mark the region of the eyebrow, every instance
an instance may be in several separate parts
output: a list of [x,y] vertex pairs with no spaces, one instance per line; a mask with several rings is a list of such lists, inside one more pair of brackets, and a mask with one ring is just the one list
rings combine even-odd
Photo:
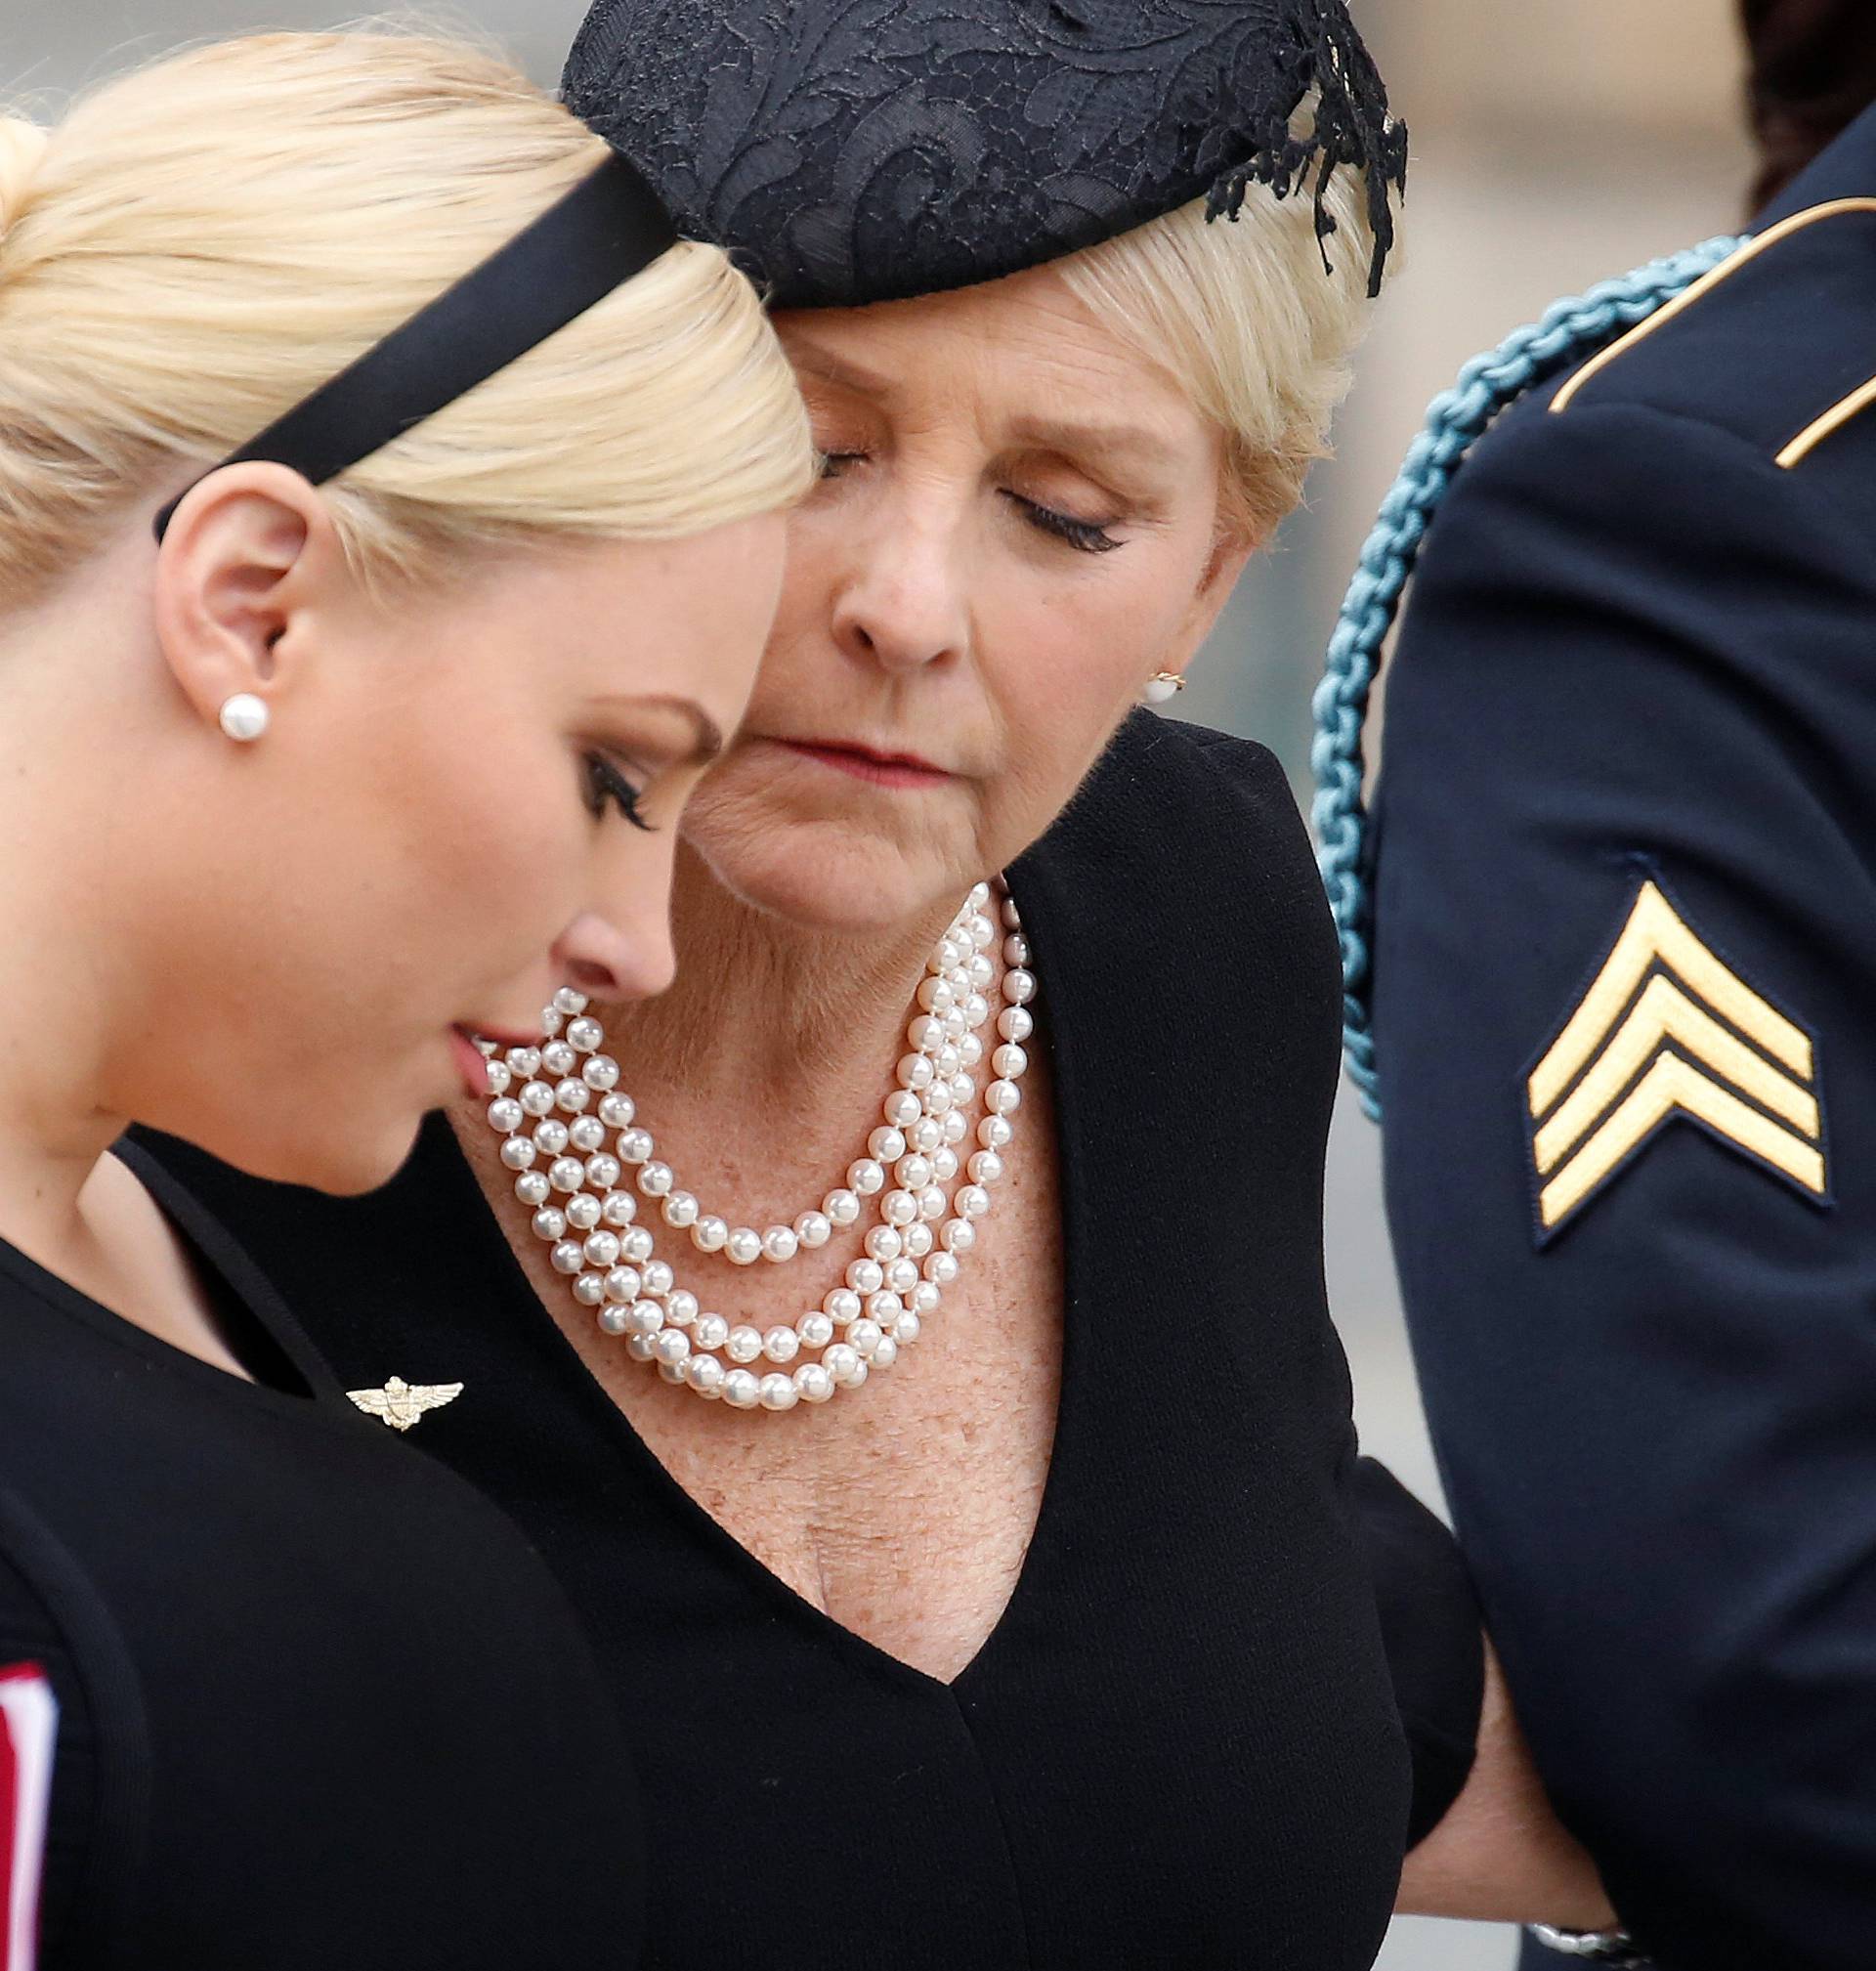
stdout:
[[677,695],[661,694],[610,694],[598,702],[616,707],[668,711],[681,717],[691,729],[694,738],[687,764],[705,765],[717,759],[724,751],[726,743],[721,727],[694,701]]
[[[1161,433],[1145,426],[1024,415],[1013,422],[1011,432],[1020,442],[1065,452],[1085,452],[1150,465],[1171,465],[1178,461],[1178,448]],[[894,378],[828,351],[797,334],[789,339],[789,356],[803,368],[839,387],[877,398],[890,398],[896,387]]]

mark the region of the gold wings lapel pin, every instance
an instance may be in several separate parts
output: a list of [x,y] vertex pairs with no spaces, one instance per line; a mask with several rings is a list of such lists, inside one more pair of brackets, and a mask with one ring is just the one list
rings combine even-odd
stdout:
[[1541,1245],[1594,1199],[1669,1121],[1684,1116],[1814,1200],[1826,1197],[1827,1176],[1812,1038],[1738,977],[1689,926],[1655,881],[1645,881],[1606,961],[1529,1077],[1526,1092]]
[[406,1432],[427,1412],[448,1404],[461,1394],[464,1387],[463,1383],[430,1386],[411,1386],[400,1377],[394,1376],[381,1388],[346,1392],[350,1400],[362,1411],[383,1421],[387,1426],[400,1432]]

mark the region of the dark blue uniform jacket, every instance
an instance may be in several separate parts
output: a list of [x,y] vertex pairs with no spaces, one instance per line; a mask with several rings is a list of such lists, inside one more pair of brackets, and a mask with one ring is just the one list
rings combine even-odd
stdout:
[[1429,1411],[1453,1508],[1536,1755],[1563,1817],[1597,1855],[1623,1916],[1667,1971],[1871,1971],[1876,1959],[1876,116],[1871,111],[1757,226],[1761,245],[1608,354],[1506,413],[1463,467],[1428,537],[1387,682],[1380,801],[1375,1009],[1390,1218]]

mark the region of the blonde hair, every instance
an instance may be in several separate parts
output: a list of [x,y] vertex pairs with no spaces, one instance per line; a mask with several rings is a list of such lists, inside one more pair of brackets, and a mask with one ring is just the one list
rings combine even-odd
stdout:
[[1207,221],[1202,199],[1061,261],[1063,279],[1082,303],[1175,377],[1199,409],[1225,432],[1227,460],[1220,528],[1261,540],[1300,501],[1308,464],[1327,453],[1330,419],[1350,384],[1349,360],[1370,319],[1368,280],[1373,242],[1364,176],[1344,168],[1333,180],[1325,200],[1336,229],[1319,243],[1311,194],[1306,188],[1284,199],[1253,184],[1237,218]]
[[[139,69],[81,98],[54,130],[0,120],[0,608],[14,604],[87,559],[131,507],[160,501],[259,432],[507,241],[607,157],[606,143],[495,54],[432,34],[377,27],[353,32],[256,35],[198,47]],[[718,249],[687,242],[520,360],[333,482],[325,491],[347,551],[366,579],[436,577],[463,550],[539,536],[674,538],[779,507],[808,489],[814,462],[800,397],[755,293]]]

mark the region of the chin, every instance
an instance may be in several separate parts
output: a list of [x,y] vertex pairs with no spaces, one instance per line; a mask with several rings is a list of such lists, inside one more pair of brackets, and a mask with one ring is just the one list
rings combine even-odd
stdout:
[[748,908],[798,926],[836,935],[859,935],[889,928],[956,892],[961,897],[975,878],[958,879],[924,855],[874,835],[858,835],[850,826],[831,821],[776,819],[760,829],[693,830],[689,841],[721,885]]
[[296,1140],[244,1141],[223,1145],[197,1137],[193,1139],[223,1161],[257,1178],[308,1188],[338,1197],[361,1196],[380,1188],[396,1177],[415,1147],[423,1118],[419,1115],[385,1124],[368,1133],[359,1128],[358,1117],[338,1126],[315,1127],[318,1133]]

